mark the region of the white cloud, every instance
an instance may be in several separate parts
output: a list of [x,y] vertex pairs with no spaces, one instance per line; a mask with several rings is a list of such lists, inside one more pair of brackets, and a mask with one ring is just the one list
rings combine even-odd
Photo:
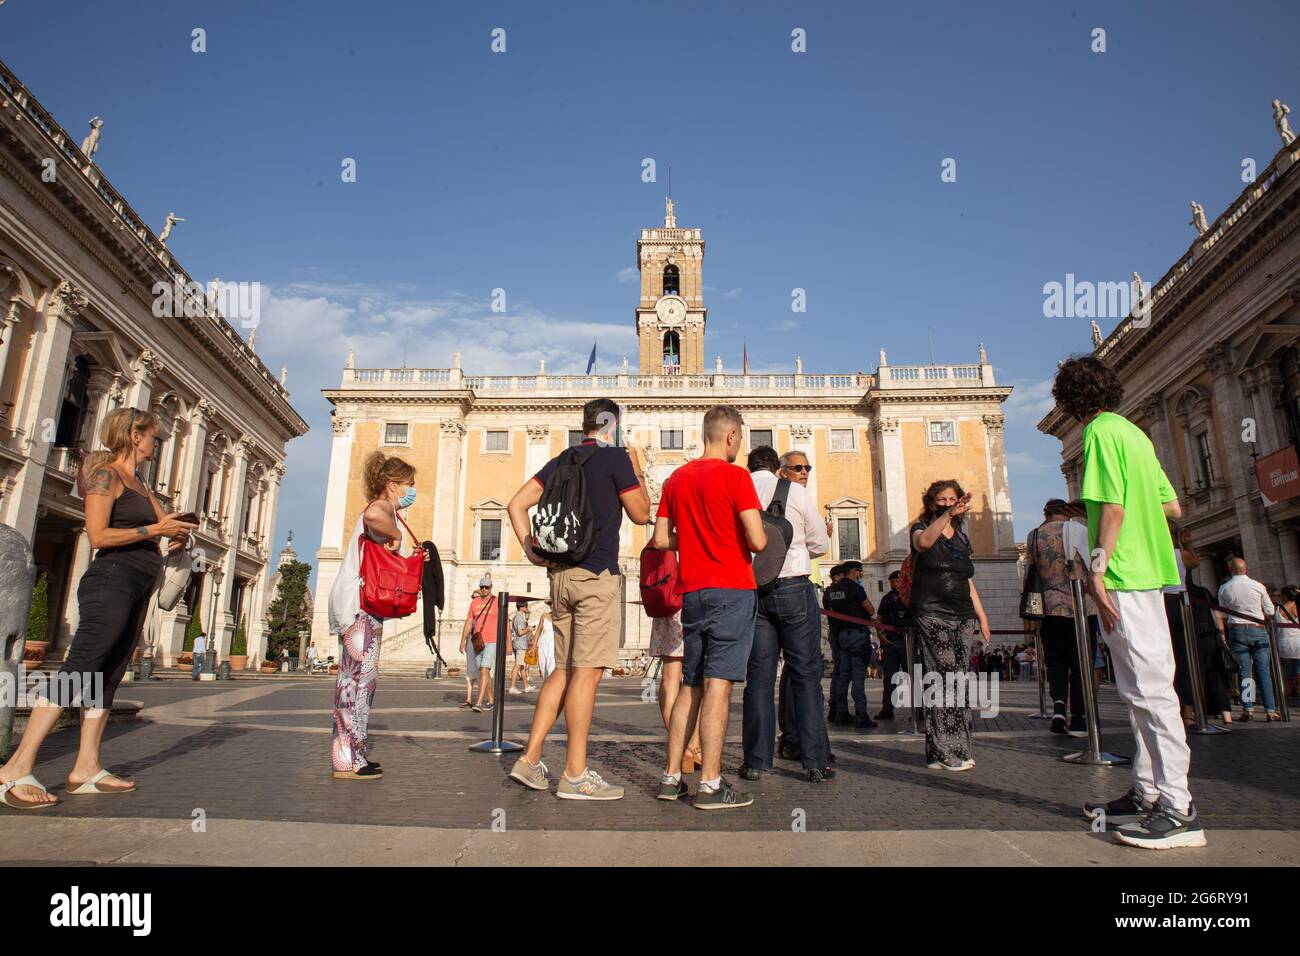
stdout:
[[274,548],[278,551],[288,529],[293,528],[299,557],[313,564],[319,540],[331,443],[330,406],[318,390],[339,387],[349,347],[354,350],[357,367],[395,367],[404,364],[410,367],[451,367],[454,353],[460,351],[466,374],[533,374],[543,358],[550,373],[583,373],[594,340],[598,344],[597,371],[613,372],[625,355],[636,357],[636,334],[628,323],[599,323],[552,316],[524,304],[512,304],[506,313],[492,313],[489,302],[457,294],[435,299],[359,285],[298,283],[272,288],[264,284],[257,344],[258,354],[273,371],[287,365],[290,402],[311,427],[307,435],[289,443],[286,464],[288,470],[280,497]]
[[1036,427],[1038,423],[1054,406],[1055,402],[1050,393],[1054,379],[1033,382],[1011,382],[1015,390],[1002,406],[1009,423],[1014,419],[1017,424],[1028,425],[1031,429]]
[[724,293],[724,298],[733,299],[739,297],[743,290],[740,288],[733,288]]
[[636,280],[639,274],[639,270],[636,267],[630,266],[620,270],[616,274],[616,280],[619,282],[630,282]]

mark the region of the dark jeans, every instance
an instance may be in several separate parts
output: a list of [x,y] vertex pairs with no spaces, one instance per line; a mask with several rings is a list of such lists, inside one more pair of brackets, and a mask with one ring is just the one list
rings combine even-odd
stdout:
[[906,669],[907,658],[906,649],[906,634],[894,631],[886,636],[891,642],[882,651],[883,686],[881,715],[886,717],[894,715],[893,694],[895,689],[893,679],[895,674]]
[[805,578],[780,581],[772,591],[759,594],[744,694],[742,734],[745,765],[760,770],[772,768],[776,730],[775,686],[778,655],[784,655],[789,687],[783,698],[788,698],[801,749],[804,768],[823,768],[829,765],[829,743],[823,716],[823,696],[821,684],[820,615],[814,586]]
[[[133,651],[141,636],[148,603],[153,594],[156,572],[146,572],[113,557],[99,557],[92,562],[78,584],[79,624],[59,673],[88,675],[103,673],[103,700],[94,702],[97,707],[111,708],[116,691],[124,676]],[[53,703],[68,707],[72,701],[51,699]]]
[[1046,663],[1046,673],[1049,692],[1053,702],[1068,703],[1070,716],[1083,720],[1085,716],[1082,680],[1083,672],[1080,668],[1074,617],[1047,616],[1040,623],[1040,638]]
[[860,719],[868,717],[865,690],[866,667],[871,651],[869,632],[865,629],[845,627],[836,632],[832,639],[832,645],[836,658],[831,690],[831,709],[842,716],[848,716],[848,696],[851,688],[854,702],[854,716]]
[[1267,631],[1262,627],[1230,624],[1228,628],[1229,646],[1239,663],[1242,683],[1242,701],[1244,709],[1251,711],[1256,702],[1262,702],[1265,710],[1270,712],[1276,709],[1271,670],[1271,648]]

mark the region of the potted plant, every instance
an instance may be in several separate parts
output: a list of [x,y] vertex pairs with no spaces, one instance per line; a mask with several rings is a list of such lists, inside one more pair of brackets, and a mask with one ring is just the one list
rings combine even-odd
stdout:
[[247,648],[247,639],[244,619],[241,618],[236,634],[232,642],[231,650],[227,658],[233,671],[241,671],[246,669],[248,661]]
[[34,590],[27,626],[23,657],[24,670],[37,669],[44,660],[48,645],[47,635],[48,615],[48,574],[43,571],[39,574]]
[[191,666],[193,661],[193,650],[194,642],[201,630],[201,611],[196,600],[196,605],[191,611],[191,616],[186,628],[181,650],[174,661],[174,666]]

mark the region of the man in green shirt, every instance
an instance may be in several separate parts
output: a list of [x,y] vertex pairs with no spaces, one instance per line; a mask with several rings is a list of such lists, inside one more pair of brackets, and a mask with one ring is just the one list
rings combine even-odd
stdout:
[[1113,411],[1122,401],[1124,391],[1116,373],[1094,356],[1067,360],[1058,371],[1052,393],[1062,410],[1083,424],[1084,471],[1082,493],[1088,515],[1091,562],[1088,578],[1115,673],[1117,689],[1128,706],[1135,739],[1134,786],[1124,797],[1110,802],[1085,804],[1085,813],[1117,828],[1116,837],[1125,844],[1153,849],[1205,845],[1206,841],[1187,784],[1190,754],[1173,681],[1175,668],[1162,588],[1180,583],[1167,521],[1182,514],[1175,493],[1160,465],[1150,439],[1136,426]]

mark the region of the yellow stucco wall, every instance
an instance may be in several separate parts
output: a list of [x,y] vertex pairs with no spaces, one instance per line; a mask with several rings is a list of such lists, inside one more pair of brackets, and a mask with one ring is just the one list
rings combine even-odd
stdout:
[[354,426],[351,461],[349,465],[346,505],[343,517],[342,540],[347,542],[358,516],[368,503],[364,485],[364,466],[366,458],[377,449],[387,455],[401,458],[416,468],[417,501],[403,516],[420,540],[432,538],[439,438],[439,429],[437,423],[414,423],[410,425],[412,446],[380,446],[383,426],[382,422],[357,422]]
[[976,555],[993,552],[993,531],[991,519],[993,492],[988,486],[983,423],[977,419],[957,420],[959,445],[929,445],[927,441],[927,422],[905,422],[901,425],[905,464],[909,520],[920,513],[923,493],[934,480],[956,479],[964,490],[972,494],[971,515],[966,524]]

